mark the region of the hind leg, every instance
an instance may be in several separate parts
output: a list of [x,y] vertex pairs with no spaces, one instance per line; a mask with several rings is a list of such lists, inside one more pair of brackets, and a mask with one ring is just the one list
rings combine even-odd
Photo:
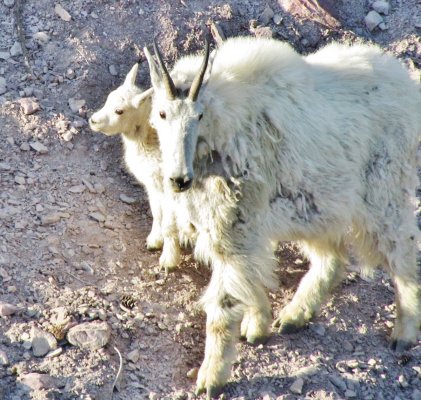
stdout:
[[302,279],[294,296],[290,303],[282,309],[274,323],[274,327],[276,327],[280,333],[291,333],[296,331],[306,325],[315,314],[319,311],[320,307],[337,284],[341,281],[345,267],[344,249],[340,246],[334,246],[327,243],[319,242],[306,242],[303,248],[310,260],[311,264],[311,268]]
[[245,311],[241,324],[241,338],[247,340],[248,343],[255,345],[265,343],[269,337],[269,333],[270,323],[272,319],[270,303],[265,290],[262,288],[256,288],[256,305],[248,307]]
[[401,351],[406,349],[416,342],[420,321],[420,306],[419,279],[417,271],[416,256],[415,236],[405,235],[408,239],[402,238],[396,244],[395,251],[387,257],[389,270],[395,289],[396,315],[395,326],[392,333],[392,348]]

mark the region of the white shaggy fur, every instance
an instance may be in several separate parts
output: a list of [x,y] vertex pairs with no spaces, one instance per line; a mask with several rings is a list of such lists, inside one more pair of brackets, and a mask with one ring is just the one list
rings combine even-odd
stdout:
[[161,170],[161,154],[156,131],[150,126],[149,121],[151,106],[151,90],[144,91],[135,85],[138,68],[138,64],[135,64],[128,74],[123,84],[109,94],[103,107],[92,115],[89,121],[92,130],[102,132],[107,135],[113,135],[121,133],[124,146],[124,157],[127,168],[146,189],[153,217],[153,223],[151,231],[147,238],[147,246],[149,250],[163,249],[159,264],[167,270],[174,267],[179,263],[180,255],[178,232],[175,225],[175,219],[170,196],[164,196],[163,180]]
[[197,390],[214,397],[229,377],[231,363],[235,356],[235,345],[241,333],[250,342],[260,342],[268,335],[271,313],[266,290],[276,286],[274,249],[278,241],[293,240],[298,242],[311,261],[312,267],[303,279],[292,301],[282,310],[275,323],[281,332],[288,332],[303,326],[316,314],[336,283],[340,282],[347,258],[346,246],[352,245],[367,272],[380,265],[388,270],[395,284],[397,312],[392,338],[398,351],[416,340],[419,323],[419,287],[416,262],[416,243],[418,236],[412,201],[415,193],[416,179],[415,155],[421,130],[421,102],[420,89],[399,62],[373,46],[332,44],[307,57],[301,57],[287,44],[272,40],[248,38],[234,38],[226,41],[217,52],[210,72],[195,102],[183,95],[190,84],[183,77],[184,71],[198,68],[198,62],[192,67],[188,58],[181,59],[171,74],[181,96],[169,101],[161,82],[161,72],[146,50],[154,91],[150,123],[157,129],[163,156],[164,184],[177,177],[194,179],[191,189],[175,195],[178,213],[197,228],[196,258],[212,265],[212,279],[202,299],[207,316],[205,357],[197,378]]

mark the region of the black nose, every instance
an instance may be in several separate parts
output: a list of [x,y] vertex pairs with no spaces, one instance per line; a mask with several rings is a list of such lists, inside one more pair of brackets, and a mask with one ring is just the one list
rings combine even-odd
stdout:
[[186,177],[170,178],[171,183],[174,190],[174,191],[178,192],[182,192],[187,190],[191,187],[193,180],[187,176]]

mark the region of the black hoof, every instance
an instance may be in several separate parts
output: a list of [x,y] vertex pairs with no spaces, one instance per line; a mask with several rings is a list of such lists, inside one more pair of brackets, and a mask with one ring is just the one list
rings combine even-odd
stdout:
[[303,327],[298,327],[297,325],[290,323],[280,324],[278,331],[281,334],[291,334],[299,332]]
[[390,348],[395,351],[399,353],[403,352],[409,349],[412,345],[412,343],[407,341],[401,340],[395,340],[397,339],[391,341]]

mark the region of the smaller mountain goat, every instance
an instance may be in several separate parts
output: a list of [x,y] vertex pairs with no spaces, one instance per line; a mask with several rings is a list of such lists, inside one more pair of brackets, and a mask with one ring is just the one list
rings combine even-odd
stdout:
[[102,132],[107,135],[115,135],[121,133],[124,146],[124,157],[127,168],[146,189],[148,196],[153,218],[153,223],[151,231],[147,238],[147,246],[148,250],[164,249],[160,258],[160,265],[167,269],[173,268],[179,263],[180,255],[178,232],[174,225],[175,216],[173,215],[171,203],[171,194],[164,196],[163,178],[161,171],[161,154],[156,131],[150,126],[149,121],[151,106],[151,89],[143,91],[135,85],[139,64],[135,64],[127,75],[123,84],[109,94],[103,107],[91,116],[89,123],[92,130]]
[[156,47],[157,64],[145,48],[154,90],[150,122],[157,131],[162,152],[164,184],[173,188],[178,213],[193,223],[197,230],[195,257],[212,265],[212,278],[202,301],[207,315],[205,356],[197,378],[197,391],[212,397],[219,392],[229,377],[237,340],[240,334],[253,343],[264,341],[269,333],[271,313],[267,290],[276,286],[274,250],[278,241],[293,240],[298,242],[311,261],[311,269],[304,277],[292,301],[282,310],[275,323],[280,332],[290,332],[304,326],[318,311],[332,289],[341,279],[347,259],[347,246],[351,244],[367,272],[382,264],[394,280],[397,312],[392,338],[392,346],[400,351],[416,341],[420,321],[419,282],[416,263],[416,246],[418,231],[413,214],[416,174],[415,158],[421,126],[421,96],[419,86],[411,80],[401,63],[372,46],[332,44],[307,57],[300,57],[288,44],[273,40],[248,38],[232,38],[223,43],[208,67],[209,44],[200,69],[195,60],[196,77],[188,81],[179,80],[185,70],[192,70],[189,57],[183,58],[169,74]]

